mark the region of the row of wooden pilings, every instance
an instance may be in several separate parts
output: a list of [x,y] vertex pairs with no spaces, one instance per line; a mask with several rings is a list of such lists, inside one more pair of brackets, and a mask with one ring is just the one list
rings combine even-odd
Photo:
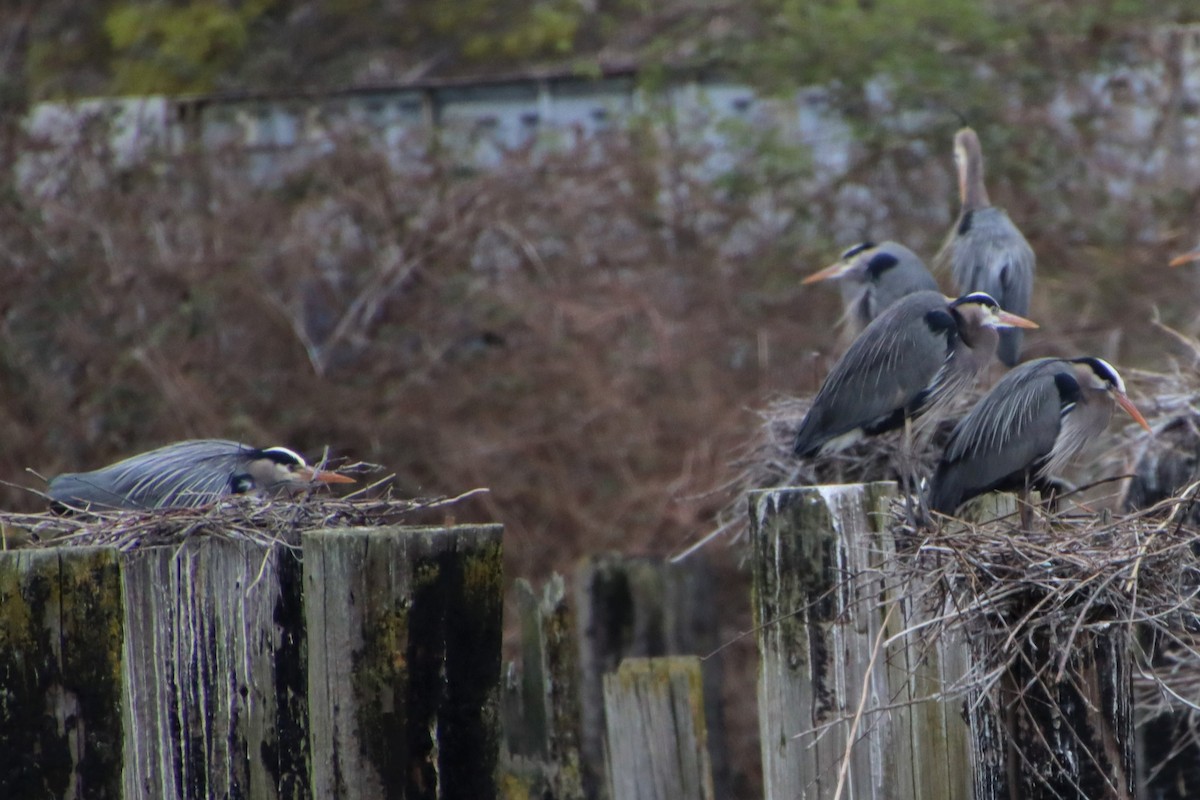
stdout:
[[[647,559],[589,558],[575,576],[573,595],[557,577],[539,592],[516,580],[511,606],[519,617],[520,663],[502,665],[504,576],[499,525],[438,528],[393,527],[305,532],[297,549],[215,536],[138,549],[56,547],[0,552],[0,798],[295,799],[452,798],[666,800],[714,800],[730,792],[722,738],[719,659],[698,659],[716,648],[714,592],[705,570]],[[1090,641],[1071,657],[1094,682],[1065,684],[1035,713],[1007,707],[999,693],[950,703],[936,696],[968,667],[970,644],[948,640],[924,649],[896,635],[926,614],[887,578],[897,551],[887,524],[893,484],[766,490],[750,495],[754,611],[760,662],[757,691],[766,800],[829,798],[962,799],[1134,797],[1135,779],[1126,633]],[[1145,794],[1156,798],[1191,797],[1189,786]]]

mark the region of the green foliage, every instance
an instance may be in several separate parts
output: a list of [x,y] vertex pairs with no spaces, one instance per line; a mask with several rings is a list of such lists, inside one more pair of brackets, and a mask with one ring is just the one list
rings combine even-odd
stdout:
[[196,92],[211,90],[219,79],[245,50],[249,42],[251,24],[269,9],[274,0],[253,0],[233,9],[219,0],[201,0],[182,6],[159,2],[128,2],[116,6],[105,16],[104,27],[115,56],[111,65],[113,90],[120,94],[142,94]]
[[883,86],[896,105],[953,108],[972,117],[1003,102],[1016,85],[1023,91],[1044,92],[1058,77],[1100,64],[1105,58],[1118,55],[1129,34],[1151,26],[1196,18],[1196,10],[1183,2],[1146,3],[1141,0],[1019,0],[1003,3],[980,0],[752,0],[735,32],[721,41],[708,41],[708,54],[731,65],[752,83],[783,92],[802,85],[823,85],[842,91],[843,111],[855,116],[867,85]]
[[563,56],[571,53],[578,35],[588,13],[583,5],[575,0],[538,0],[532,3],[514,2],[495,2],[491,0],[427,0],[418,6],[417,22],[439,36],[448,38],[456,43],[463,57],[475,61],[494,59],[521,60],[551,55]]
[[1013,35],[1013,28],[991,14],[985,4],[971,0],[753,0],[762,32],[736,48],[732,55],[757,80],[782,89],[800,84],[832,85],[858,91],[869,81],[886,75],[895,87],[921,86],[925,92],[948,93],[975,81],[973,69]]

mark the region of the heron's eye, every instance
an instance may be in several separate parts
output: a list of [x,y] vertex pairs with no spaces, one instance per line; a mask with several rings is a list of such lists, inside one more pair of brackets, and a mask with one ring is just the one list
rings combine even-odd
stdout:
[[255,489],[255,482],[252,476],[243,473],[232,476],[230,480],[230,489],[231,493],[236,494],[248,493]]

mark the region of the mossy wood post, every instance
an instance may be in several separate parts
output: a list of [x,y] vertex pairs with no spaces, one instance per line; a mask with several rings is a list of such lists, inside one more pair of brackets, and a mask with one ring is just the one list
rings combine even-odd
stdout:
[[915,621],[919,612],[889,570],[896,556],[887,521],[894,483],[778,489],[750,493],[755,618],[760,646],[759,704],[766,800],[833,798],[844,780],[842,797],[953,800],[970,796],[967,735],[958,707],[930,700],[913,702],[936,692],[942,683],[963,667],[962,655],[948,642],[948,651],[921,651],[903,638],[889,646],[885,641]]
[[[609,554],[585,558],[575,575],[575,598],[580,636],[580,695],[582,699],[584,789],[594,798],[605,793],[605,744],[604,675],[617,668],[626,657],[648,657],[674,655],[707,655],[719,648],[719,609],[715,601],[712,572],[703,558],[692,558],[675,565],[663,559]],[[704,659],[703,672],[709,752],[717,795],[727,796],[728,765],[721,705],[721,660],[720,655]]]
[[282,549],[207,537],[165,547],[144,547],[124,554],[113,548],[58,548],[0,553],[0,724],[0,797],[110,798],[161,800],[242,797],[255,800],[308,797],[299,566],[292,554]]
[[467,798],[482,800],[497,797],[502,577],[501,526],[490,525],[447,528],[396,528],[330,530],[303,534],[305,611],[308,630],[310,727],[313,757],[313,796],[327,800],[373,800],[377,798]]
[[122,798],[121,776],[124,733],[122,725],[122,641],[121,582],[117,551],[104,548],[0,551],[0,798],[59,798],[111,800]]
[[603,683],[606,717],[609,786],[614,800],[714,800],[712,774],[707,749],[701,664],[696,655],[644,659],[625,659],[616,672],[605,675]]
[[[626,657],[652,657],[670,655],[707,655],[719,648],[718,612],[710,569],[703,558],[694,557],[674,565],[662,559],[610,554],[585,558],[575,576],[575,605],[578,617],[583,737],[581,743],[586,791],[590,797],[604,796],[605,776],[603,675],[614,671]],[[730,795],[721,708],[722,663],[719,655],[706,659],[702,665],[710,757],[718,796]]]
[[142,547],[121,556],[124,593],[125,743],[124,798],[154,800],[243,797],[255,800],[309,797],[302,653],[304,636],[297,555],[282,547],[214,537],[196,537],[174,546]]
[[580,712],[574,617],[566,601],[564,579],[556,573],[546,584],[540,599],[526,579],[515,580],[514,590],[521,631],[520,664],[508,664],[503,692],[505,750],[502,755],[501,795],[506,798],[540,798],[544,800],[581,800],[584,796],[579,752]]

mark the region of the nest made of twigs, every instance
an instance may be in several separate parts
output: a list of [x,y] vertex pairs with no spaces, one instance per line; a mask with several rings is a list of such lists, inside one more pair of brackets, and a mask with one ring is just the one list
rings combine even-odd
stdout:
[[[749,491],[782,487],[891,480],[914,487],[931,474],[954,426],[984,393],[987,387],[979,386],[961,392],[931,425],[928,421],[918,425],[919,435],[909,436],[902,430],[868,438],[841,452],[801,460],[792,452],[796,431],[812,403],[812,396],[776,398],[759,412],[760,424],[752,429],[730,463],[730,479],[714,491],[727,499],[711,531],[675,558],[684,558],[719,537],[743,541],[749,527],[744,498]],[[1114,509],[1136,510],[1176,496],[1195,478],[1200,461],[1200,375],[1194,367],[1176,365],[1164,372],[1124,369],[1128,392],[1155,432],[1147,433],[1118,411],[1113,422],[1065,477],[1074,483],[1100,489],[1072,500],[1090,500]],[[1195,504],[1193,521],[1200,524],[1200,504]],[[1196,353],[1200,360],[1200,343],[1195,343]]]
[[940,689],[941,699],[981,698],[1015,670],[1026,676],[1017,693],[1087,678],[1072,674],[1072,659],[1086,643],[1116,633],[1128,637],[1135,717],[1140,723],[1156,718],[1172,721],[1172,740],[1182,747],[1183,737],[1200,746],[1200,642],[1200,530],[1189,523],[1188,498],[1169,500],[1135,514],[1035,512],[1033,526],[1023,529],[1017,514],[980,523],[954,522],[929,530],[897,524],[893,530],[901,549],[892,573],[910,600],[926,614],[900,635],[924,651],[946,636],[971,643],[972,660],[965,673]]
[[301,532],[344,527],[375,527],[426,521],[441,513],[442,518],[453,517],[454,507],[487,489],[475,489],[453,497],[395,498],[389,489],[380,488],[391,479],[386,479],[342,498],[315,492],[300,496],[273,498],[250,495],[233,496],[202,507],[149,510],[111,510],[62,513],[16,513],[0,511],[0,526],[4,547],[112,546],[124,551],[146,546],[175,544],[196,535],[250,541],[265,545],[298,546]]

